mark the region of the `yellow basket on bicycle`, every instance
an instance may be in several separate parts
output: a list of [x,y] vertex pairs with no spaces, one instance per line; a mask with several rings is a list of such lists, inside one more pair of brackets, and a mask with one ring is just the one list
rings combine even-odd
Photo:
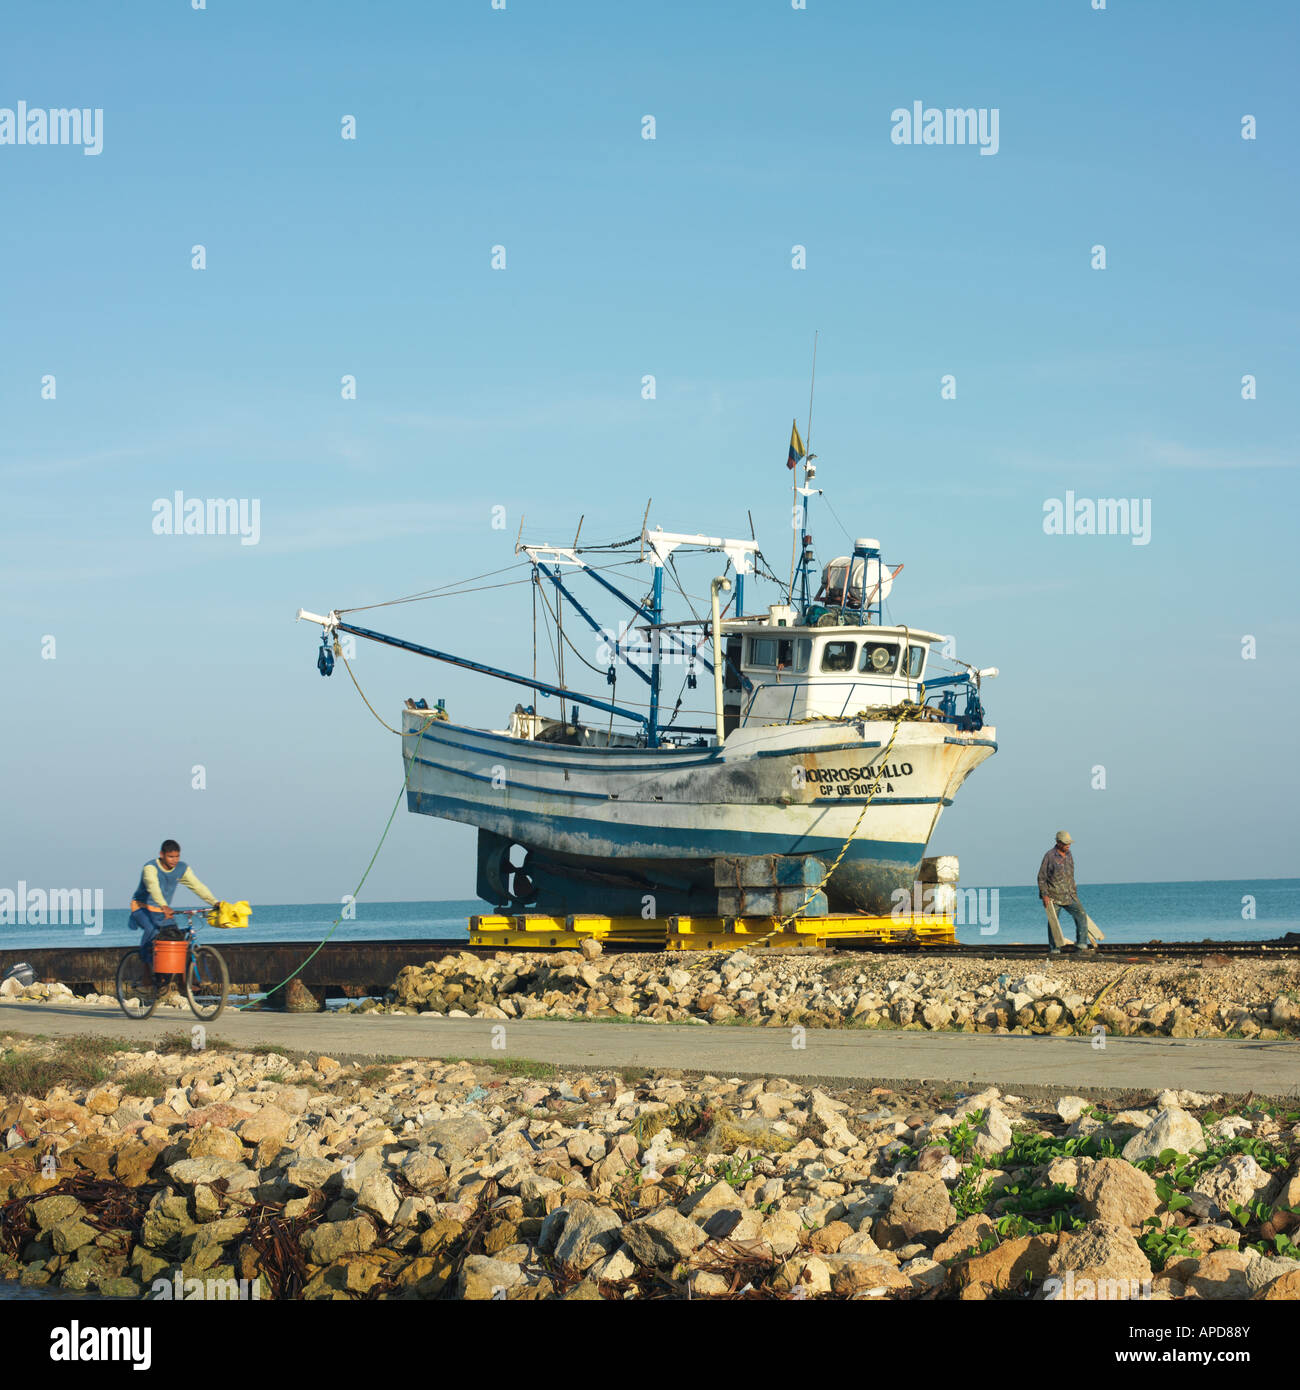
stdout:
[[210,926],[226,929],[244,928],[248,926],[252,908],[246,899],[233,903],[222,902],[207,912],[206,919]]

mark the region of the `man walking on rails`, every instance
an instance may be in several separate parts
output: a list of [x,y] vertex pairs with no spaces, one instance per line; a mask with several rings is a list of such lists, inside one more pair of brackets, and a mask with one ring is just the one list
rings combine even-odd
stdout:
[[219,907],[221,903],[196,876],[187,864],[180,862],[180,846],[174,839],[167,839],[162,844],[158,858],[143,866],[141,878],[130,903],[129,926],[143,932],[140,949],[147,964],[152,968],[152,943],[174,915],[170,904],[177,886],[185,886],[210,906]]
[[1037,886],[1047,914],[1050,941],[1049,954],[1058,955],[1065,944],[1057,909],[1067,911],[1074,920],[1076,931],[1076,949],[1080,951],[1096,951],[1096,941],[1105,938],[1079,902],[1070,847],[1073,837],[1066,831],[1058,831],[1055,846],[1044,855],[1037,877]]

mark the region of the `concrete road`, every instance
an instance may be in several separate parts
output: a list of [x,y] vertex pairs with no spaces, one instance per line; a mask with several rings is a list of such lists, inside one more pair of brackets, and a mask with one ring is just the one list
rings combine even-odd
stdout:
[[[797,1048],[790,1029],[552,1021],[494,1021],[383,1015],[240,1013],[229,1010],[208,1027],[210,1037],[238,1046],[264,1042],[295,1052],[325,1052],[341,1059],[374,1056],[538,1059],[569,1067],[644,1066],[731,1075],[813,1078],[850,1084],[938,1082],[993,1085],[1020,1091],[1095,1092],[1183,1088],[1229,1094],[1300,1095],[1300,1043],[1201,1039],[1109,1038],[1104,1049],[1094,1048],[1090,1039],[885,1031],[809,1029]],[[128,1021],[115,1007],[0,1003],[0,1032],[62,1036],[85,1033],[148,1039],[193,1027],[190,1011],[169,1009],[146,1022]]]

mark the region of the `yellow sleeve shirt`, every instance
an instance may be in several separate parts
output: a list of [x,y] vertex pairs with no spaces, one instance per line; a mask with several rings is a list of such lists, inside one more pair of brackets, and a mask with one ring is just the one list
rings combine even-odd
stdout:
[[[159,883],[156,864],[150,863],[144,867],[142,877],[153,905],[157,908],[164,908],[168,905],[162,895]],[[179,884],[187,888],[210,906],[215,905],[218,900],[204,884],[198,879],[191,868],[187,867],[185,874],[179,879]]]
[[214,906],[218,900],[204,884],[197,878],[192,869],[187,867],[186,871],[179,881],[181,885],[187,888],[210,906]]

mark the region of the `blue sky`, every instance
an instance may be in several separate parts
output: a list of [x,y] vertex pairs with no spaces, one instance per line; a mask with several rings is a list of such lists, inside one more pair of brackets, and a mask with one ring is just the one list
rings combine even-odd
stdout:
[[[521,515],[528,539],[619,538],[635,533],[648,496],[664,528],[745,535],[749,508],[775,569],[788,567],[789,419],[806,423],[811,337],[821,332],[812,446],[834,512],[906,565],[890,603],[893,619],[956,634],[958,655],[1003,671],[985,700],[1002,744],[942,820],[933,848],[960,854],[969,885],[1026,881],[1058,825],[1073,830],[1082,881],[1295,876],[1296,590],[1296,16],[1290,6],[1024,4],[736,4],[245,4],[214,0],[203,13],[178,4],[25,6],[6,17],[0,107],[102,107],[104,150],[0,146],[0,599],[4,652],[0,883],[103,886],[113,904],[166,834],[222,896],[269,901],[338,900],[365,867],[402,777],[395,740],[374,722],[341,672],[323,682],[296,611],[375,602],[508,565]],[[526,588],[386,610],[389,627],[417,640],[521,669],[532,659]],[[366,892],[375,899],[471,895],[473,832],[401,813]],[[457,720],[499,727],[518,690],[367,645],[357,675],[390,722],[405,695],[445,696]],[[154,535],[153,502],[174,493],[260,500],[261,540]],[[1075,495],[1151,499],[1152,539],[1044,535],[1043,503]],[[998,108],[1000,149],[893,144],[891,111],[925,106]],[[822,507],[813,516],[821,560],[842,549],[843,533]]]

